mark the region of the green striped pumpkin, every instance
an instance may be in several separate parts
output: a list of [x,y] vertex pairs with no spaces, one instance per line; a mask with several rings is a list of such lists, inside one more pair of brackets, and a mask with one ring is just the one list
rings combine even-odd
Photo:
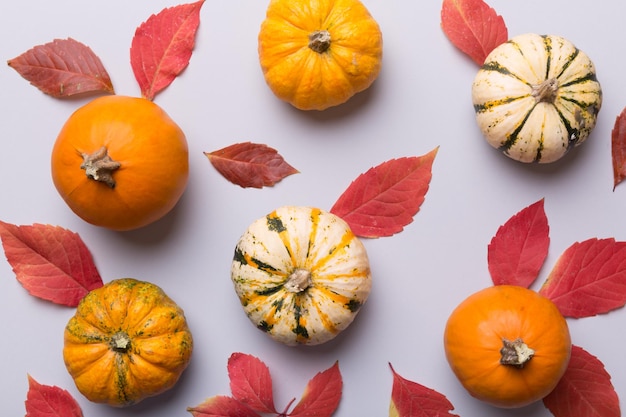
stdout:
[[488,56],[476,75],[472,88],[472,96],[477,122],[488,143],[513,159],[522,162],[550,163],[559,160],[571,149],[585,141],[594,127],[602,102],[601,88],[596,76],[595,67],[587,55],[563,37],[550,35],[524,34],[515,37],[495,48]]
[[364,245],[352,232],[346,222],[334,214],[316,208],[293,206],[284,206],[253,222],[241,237],[236,246],[231,271],[231,277],[237,294],[245,312],[253,324],[276,340],[287,345],[317,345],[331,340],[351,323],[370,293],[371,281],[369,262]]

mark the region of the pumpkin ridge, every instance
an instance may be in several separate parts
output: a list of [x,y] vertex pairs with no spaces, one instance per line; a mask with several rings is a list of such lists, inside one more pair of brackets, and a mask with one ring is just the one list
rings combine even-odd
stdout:
[[493,108],[498,106],[512,103],[516,101],[526,99],[529,95],[519,95],[521,96],[508,97],[496,100],[492,100],[482,103],[474,105],[474,111],[477,113],[483,113]]
[[513,146],[514,146],[518,139],[519,134],[530,117],[536,108],[538,103],[535,103],[518,125],[511,133],[502,144],[499,149],[503,151],[507,151]]
[[574,51],[567,57],[565,62],[561,68],[561,71],[554,77],[558,79],[563,76],[563,75],[567,69],[571,66],[573,62],[578,56],[580,52],[579,48],[574,48]]

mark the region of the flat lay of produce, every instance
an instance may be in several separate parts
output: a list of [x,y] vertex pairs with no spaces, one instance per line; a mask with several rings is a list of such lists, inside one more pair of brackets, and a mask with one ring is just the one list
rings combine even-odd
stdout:
[[533,4],[498,0],[458,0],[397,4],[364,0],[268,0],[260,2],[110,2],[105,5],[36,1],[0,5],[4,74],[0,78],[3,139],[0,160],[4,189],[0,213],[0,299],[5,369],[0,380],[5,414],[32,417],[134,416],[253,417],[443,416],[620,417],[626,391],[622,360],[626,336],[626,230],[623,224],[626,169],[626,91],[622,88],[619,6],[560,1]]

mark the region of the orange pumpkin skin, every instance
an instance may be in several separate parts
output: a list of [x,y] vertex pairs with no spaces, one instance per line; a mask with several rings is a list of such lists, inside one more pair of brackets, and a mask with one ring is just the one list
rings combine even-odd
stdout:
[[[551,301],[534,291],[518,286],[500,285],[487,288],[472,295],[462,302],[452,313],[447,322],[444,335],[444,342],[446,357],[453,371],[466,390],[474,397],[498,407],[509,408],[521,407],[542,399],[553,390],[568,366],[571,349],[571,342],[567,322]],[[513,365],[501,363],[504,340],[514,343],[518,338],[535,352],[524,364]]]
[[319,1],[299,0],[271,0],[258,36],[258,50],[260,62],[267,84],[276,96],[302,110],[321,110],[344,103],[355,94],[368,88],[380,74],[382,55],[382,35],[378,25],[364,5],[358,0],[323,0]]
[[172,388],[190,361],[193,348],[193,340],[183,312],[157,285],[128,278],[113,281],[87,294],[80,303],[75,314],[69,321],[65,329],[63,355],[65,364],[79,391],[90,401],[108,404],[115,407],[125,407]]
[[92,224],[114,230],[128,230],[140,228],[156,221],[169,212],[179,200],[186,188],[188,177],[188,147],[184,133],[160,107],[147,99],[112,95],[97,98],[77,110],[69,117],[58,136],[54,145],[51,158],[51,173],[54,184],[62,198],[79,217]]

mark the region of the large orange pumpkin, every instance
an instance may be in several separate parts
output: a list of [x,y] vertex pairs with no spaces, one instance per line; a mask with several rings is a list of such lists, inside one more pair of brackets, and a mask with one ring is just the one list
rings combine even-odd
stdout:
[[501,285],[487,288],[468,297],[453,311],[447,322],[444,335],[444,342],[446,357],[453,371],[461,383],[472,396],[496,406],[507,408],[521,407],[542,399],[553,390],[568,366],[571,349],[570,335],[566,321],[552,302],[536,292],[519,286]]
[[183,193],[188,179],[188,149],[185,135],[178,125],[158,106],[147,99],[114,95],[97,98],[80,108],[70,116],[58,136],[52,152],[51,167],[53,181],[62,198],[79,217],[92,224],[115,230],[129,230],[145,226],[161,218],[173,208]]

